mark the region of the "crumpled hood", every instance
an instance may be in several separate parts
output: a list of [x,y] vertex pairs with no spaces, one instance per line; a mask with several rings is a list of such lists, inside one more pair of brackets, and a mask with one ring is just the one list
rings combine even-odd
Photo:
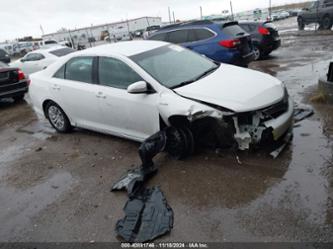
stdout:
[[236,112],[244,112],[262,109],[279,101],[283,98],[284,92],[283,84],[277,79],[267,74],[252,70],[225,64],[221,64],[219,68],[216,71],[202,79],[191,84],[179,88],[173,89],[179,94],[185,97],[195,99],[226,108]]

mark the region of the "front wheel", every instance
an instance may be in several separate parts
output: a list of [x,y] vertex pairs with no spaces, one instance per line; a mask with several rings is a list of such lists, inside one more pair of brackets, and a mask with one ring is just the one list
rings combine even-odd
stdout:
[[66,133],[70,131],[71,131],[72,127],[70,123],[68,118],[64,112],[57,104],[53,102],[49,102],[46,107],[45,109],[46,111],[47,117],[50,123],[58,132],[62,133]]
[[298,29],[300,30],[304,30],[305,26],[304,22],[302,18],[298,18]]

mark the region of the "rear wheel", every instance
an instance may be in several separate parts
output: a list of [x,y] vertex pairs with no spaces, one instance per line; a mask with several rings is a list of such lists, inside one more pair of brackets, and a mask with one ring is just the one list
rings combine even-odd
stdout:
[[305,26],[305,24],[303,18],[299,17],[298,20],[298,29],[300,30],[304,30]]
[[325,16],[322,21],[321,26],[322,28],[326,30],[330,30],[332,27],[332,21],[330,17],[329,16]]
[[254,45],[254,52],[255,58],[253,59],[258,60],[262,57],[262,54],[260,48],[256,45]]
[[49,102],[46,107],[45,109],[47,116],[48,119],[50,123],[58,132],[62,133],[66,133],[72,130],[72,127],[70,123],[68,118],[64,112],[57,104],[53,102]]

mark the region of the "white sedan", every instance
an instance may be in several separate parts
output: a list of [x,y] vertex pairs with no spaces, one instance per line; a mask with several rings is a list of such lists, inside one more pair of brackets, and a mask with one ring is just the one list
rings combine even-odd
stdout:
[[64,46],[54,45],[52,46],[45,46],[45,47],[28,53],[22,58],[12,63],[10,63],[10,66],[19,68],[27,75],[44,69],[48,66],[54,62],[60,57],[64,56],[70,53],[74,52],[76,51],[72,49]]
[[35,111],[48,119],[52,126],[59,132],[68,132],[73,127],[81,127],[138,141],[142,141],[167,126],[181,127],[192,133],[196,142],[208,138],[215,141],[220,145],[238,145],[238,149],[248,149],[250,145],[259,143],[266,139],[278,140],[286,135],[292,126],[293,116],[293,103],[284,85],[277,79],[267,74],[226,64],[220,64],[179,46],[157,41],[132,41],[101,46],[70,54],[62,58],[44,70],[31,75],[31,82],[29,91]]

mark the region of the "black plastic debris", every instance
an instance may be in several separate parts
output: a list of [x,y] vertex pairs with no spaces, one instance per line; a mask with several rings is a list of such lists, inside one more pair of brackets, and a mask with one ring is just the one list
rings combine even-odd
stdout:
[[332,82],[333,82],[333,62],[331,62],[329,66],[329,69],[327,75],[327,81]]
[[157,172],[157,168],[156,168],[152,167],[143,167],[136,169],[131,170],[117,182],[113,185],[111,191],[122,190],[127,190],[129,196],[135,195],[138,191],[140,191],[143,186],[144,182],[145,182],[152,176]]
[[294,111],[294,122],[297,123],[313,115],[314,113],[313,109],[309,108],[295,108]]
[[270,157],[271,156],[275,159],[277,158],[290,142],[292,138],[292,136],[293,136],[291,131],[289,131],[285,136],[283,140],[283,142],[280,146],[270,153]]
[[161,152],[166,151],[174,157],[179,159],[185,157],[193,152],[194,148],[194,142],[193,137],[189,131],[185,129],[177,129],[173,127],[168,127],[154,134],[148,138],[141,144],[139,148],[139,152],[140,158],[142,162],[141,167],[137,169],[131,170],[117,182],[112,187],[111,191],[120,190],[126,189],[129,196],[133,195],[142,188],[143,184],[153,175],[158,171],[154,164],[153,159],[157,154]]
[[151,241],[162,235],[170,232],[173,226],[173,211],[169,205],[168,205],[164,195],[161,191],[159,187],[154,187],[150,189],[145,189],[128,200],[124,208],[125,217],[117,222],[116,227],[116,233],[128,242],[144,242]]

